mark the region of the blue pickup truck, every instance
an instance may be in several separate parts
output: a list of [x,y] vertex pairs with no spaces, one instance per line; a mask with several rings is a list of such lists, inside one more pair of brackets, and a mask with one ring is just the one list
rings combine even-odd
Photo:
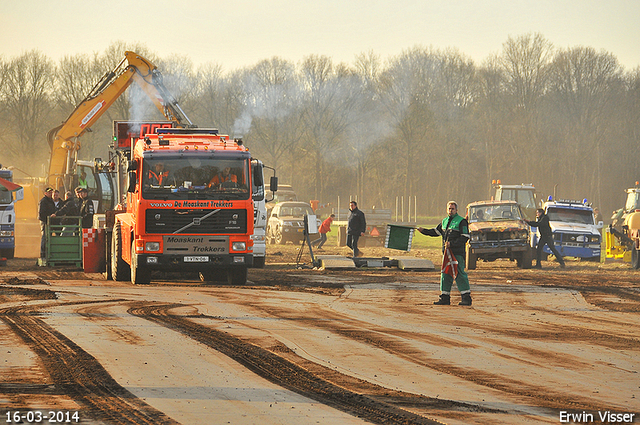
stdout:
[[[586,201],[558,200],[550,200],[544,203],[543,208],[548,217],[553,234],[554,243],[557,250],[564,256],[580,258],[599,261],[601,253],[601,235],[600,230],[603,226],[603,222],[595,223],[593,209]],[[538,242],[537,228],[532,227],[531,243],[534,248]],[[552,252],[545,246],[543,252],[548,255]]]

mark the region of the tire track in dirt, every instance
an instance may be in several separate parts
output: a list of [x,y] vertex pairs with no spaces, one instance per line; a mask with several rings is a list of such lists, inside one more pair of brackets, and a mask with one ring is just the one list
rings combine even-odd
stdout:
[[[385,351],[390,354],[424,367],[462,379],[472,383],[513,395],[528,398],[534,406],[556,410],[569,408],[576,409],[606,410],[609,406],[603,406],[597,401],[584,397],[569,395],[553,391],[548,388],[471,368],[454,366],[447,362],[428,357],[424,352],[420,351],[399,339],[397,330],[377,326],[327,309],[307,311],[302,315],[297,311],[263,307],[251,300],[246,305],[264,312],[275,318],[290,320],[320,329],[326,330],[341,336]],[[411,337],[411,339],[433,341],[435,338],[424,338],[423,334],[401,331],[401,336],[405,339]]]
[[[378,424],[441,424],[439,422],[397,407],[388,403],[337,385],[315,374],[280,355],[226,333],[194,322],[183,316],[171,314],[171,309],[185,307],[180,304],[150,304],[142,302],[132,304],[128,312],[133,315],[155,322],[181,333],[214,349],[229,357],[260,376],[277,385],[342,411]],[[468,409],[478,408],[469,404]]]
[[90,355],[68,338],[38,318],[39,311],[61,305],[50,303],[36,306],[18,306],[0,309],[0,319],[8,325],[37,355],[53,381],[53,393],[62,394],[72,399],[84,408],[82,416],[115,424],[130,425],[141,424],[162,424],[171,425],[179,423],[155,409],[118,384],[94,357]]

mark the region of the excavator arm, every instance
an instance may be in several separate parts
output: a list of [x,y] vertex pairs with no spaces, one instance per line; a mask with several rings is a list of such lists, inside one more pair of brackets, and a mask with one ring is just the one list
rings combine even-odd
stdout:
[[161,74],[153,63],[133,52],[127,51],[123,60],[111,71],[106,73],[85,98],[61,125],[49,131],[47,138],[51,149],[51,153],[47,184],[56,188],[68,188],[70,184],[70,179],[77,157],[77,153],[81,146],[79,139],[109,108],[124,92],[133,82],[137,83],[167,120],[174,122],[177,127],[195,127],[179,106],[177,102],[164,86]]

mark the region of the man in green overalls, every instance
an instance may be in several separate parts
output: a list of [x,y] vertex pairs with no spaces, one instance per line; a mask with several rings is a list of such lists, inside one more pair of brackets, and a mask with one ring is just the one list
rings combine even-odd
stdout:
[[[441,236],[443,241],[442,250],[444,255],[449,248],[457,261],[457,273],[455,277],[456,284],[461,294],[462,299],[459,305],[468,306],[472,305],[468,276],[465,270],[465,254],[466,244],[469,239],[468,221],[465,218],[457,214],[458,208],[457,202],[449,201],[447,205],[448,215],[436,228],[431,229],[417,228],[422,234],[435,237]],[[450,305],[450,294],[454,279],[453,276],[445,272],[443,267],[440,284],[441,294],[439,300],[433,303],[436,305]]]

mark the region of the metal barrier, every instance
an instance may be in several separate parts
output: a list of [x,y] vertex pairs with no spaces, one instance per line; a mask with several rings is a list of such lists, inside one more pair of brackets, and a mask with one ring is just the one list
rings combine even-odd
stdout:
[[[74,216],[64,216],[57,219],[55,224],[51,224],[51,217],[47,217],[47,223],[45,228],[46,242],[46,257],[44,266],[73,265],[77,267],[82,267],[83,254],[82,233],[82,217]],[[63,220],[66,224],[57,224],[58,220]]]

